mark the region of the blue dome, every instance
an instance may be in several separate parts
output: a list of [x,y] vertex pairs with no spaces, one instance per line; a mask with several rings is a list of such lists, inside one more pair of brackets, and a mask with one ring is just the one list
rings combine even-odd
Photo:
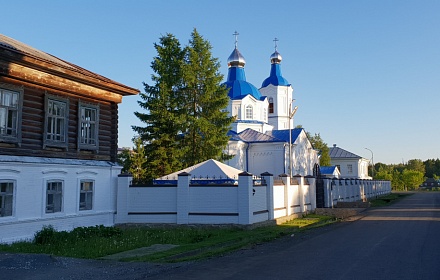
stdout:
[[245,71],[244,68],[245,62],[244,58],[238,50],[236,47],[228,59],[228,67],[229,65],[227,81],[224,83],[229,90],[228,96],[232,99],[241,99],[245,97],[250,94],[257,100],[263,100],[264,98],[256,87],[250,83],[246,81]]
[[263,81],[262,86],[262,87],[266,87],[271,84],[275,86],[288,86],[290,85],[288,81],[283,77],[282,78],[281,69],[280,63],[282,59],[282,58],[278,51],[276,51],[270,56],[271,62],[271,67],[270,76]]
[[257,88],[251,84],[245,81],[241,80],[236,80],[232,81],[228,81],[224,83],[229,89],[229,91],[228,96],[232,99],[241,99],[245,97],[250,94],[251,95],[256,99],[258,100],[262,100],[263,98],[261,94]]

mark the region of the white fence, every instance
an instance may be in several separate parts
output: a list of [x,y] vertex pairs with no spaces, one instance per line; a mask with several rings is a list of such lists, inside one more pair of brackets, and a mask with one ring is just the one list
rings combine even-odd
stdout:
[[344,202],[367,201],[377,197],[383,195],[391,193],[391,181],[374,180],[352,179],[324,179],[324,203],[326,208],[331,208],[336,206],[338,202]]
[[[179,174],[178,179],[167,184],[141,186],[131,185],[132,176],[121,174],[118,179],[118,184],[116,224],[133,223],[202,224],[240,224],[247,225],[305,213],[314,211],[316,207],[316,179],[312,176],[295,176],[291,178],[286,175],[281,175],[275,180],[271,173],[263,173],[260,178],[245,172],[239,174],[238,180],[228,180],[224,183],[219,183],[214,179],[207,179],[197,183],[191,179],[191,174],[185,173]],[[339,202],[345,202],[364,201],[391,192],[391,183],[387,181],[381,181],[350,179],[323,179],[325,207],[334,207]]]
[[143,186],[131,185],[132,177],[128,175],[120,175],[118,180],[118,192],[116,224],[129,223],[160,223],[183,224],[252,224],[314,210],[316,206],[315,181],[314,177],[296,177],[292,180],[285,175],[278,184],[274,185],[274,179],[271,174],[265,173],[258,177],[243,171],[235,183],[216,184],[214,179],[211,183],[207,180],[202,184],[191,184],[191,176],[187,173],[179,174],[177,183]]

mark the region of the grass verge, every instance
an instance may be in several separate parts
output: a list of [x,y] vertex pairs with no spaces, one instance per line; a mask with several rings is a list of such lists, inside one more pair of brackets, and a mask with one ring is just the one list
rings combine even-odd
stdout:
[[407,196],[412,195],[412,193],[390,193],[390,194],[379,197],[377,199],[370,201],[372,207],[380,207],[389,205]]
[[265,226],[250,230],[239,227],[224,227],[188,226],[155,228],[137,227],[120,228],[99,226],[78,228],[70,232],[63,231],[59,232],[49,226],[44,228],[36,234],[33,241],[0,245],[0,251],[19,253],[40,253],[70,257],[95,259],[121,252],[149,246],[156,244],[172,244],[180,246],[170,250],[146,256],[124,259],[128,261],[177,262],[200,259],[218,255],[235,250],[273,240],[282,236],[300,232],[310,228],[322,226],[334,222],[333,218],[327,216],[309,215],[302,218],[295,219],[282,225]]

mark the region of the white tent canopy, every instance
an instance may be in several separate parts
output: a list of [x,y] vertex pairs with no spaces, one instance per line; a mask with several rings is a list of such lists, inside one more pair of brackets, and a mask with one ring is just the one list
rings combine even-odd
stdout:
[[179,174],[185,172],[191,174],[191,178],[218,178],[216,179],[222,178],[224,179],[229,178],[234,179],[238,179],[238,174],[242,173],[243,171],[227,165],[215,160],[212,159],[205,161],[195,165],[176,172],[170,174],[156,179],[157,180],[177,180]]

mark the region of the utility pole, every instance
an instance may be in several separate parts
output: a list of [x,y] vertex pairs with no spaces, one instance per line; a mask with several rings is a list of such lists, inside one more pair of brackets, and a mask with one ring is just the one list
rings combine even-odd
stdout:
[[372,179],[374,179],[374,158],[373,151],[367,148],[364,148],[370,151],[371,153],[372,168]]

